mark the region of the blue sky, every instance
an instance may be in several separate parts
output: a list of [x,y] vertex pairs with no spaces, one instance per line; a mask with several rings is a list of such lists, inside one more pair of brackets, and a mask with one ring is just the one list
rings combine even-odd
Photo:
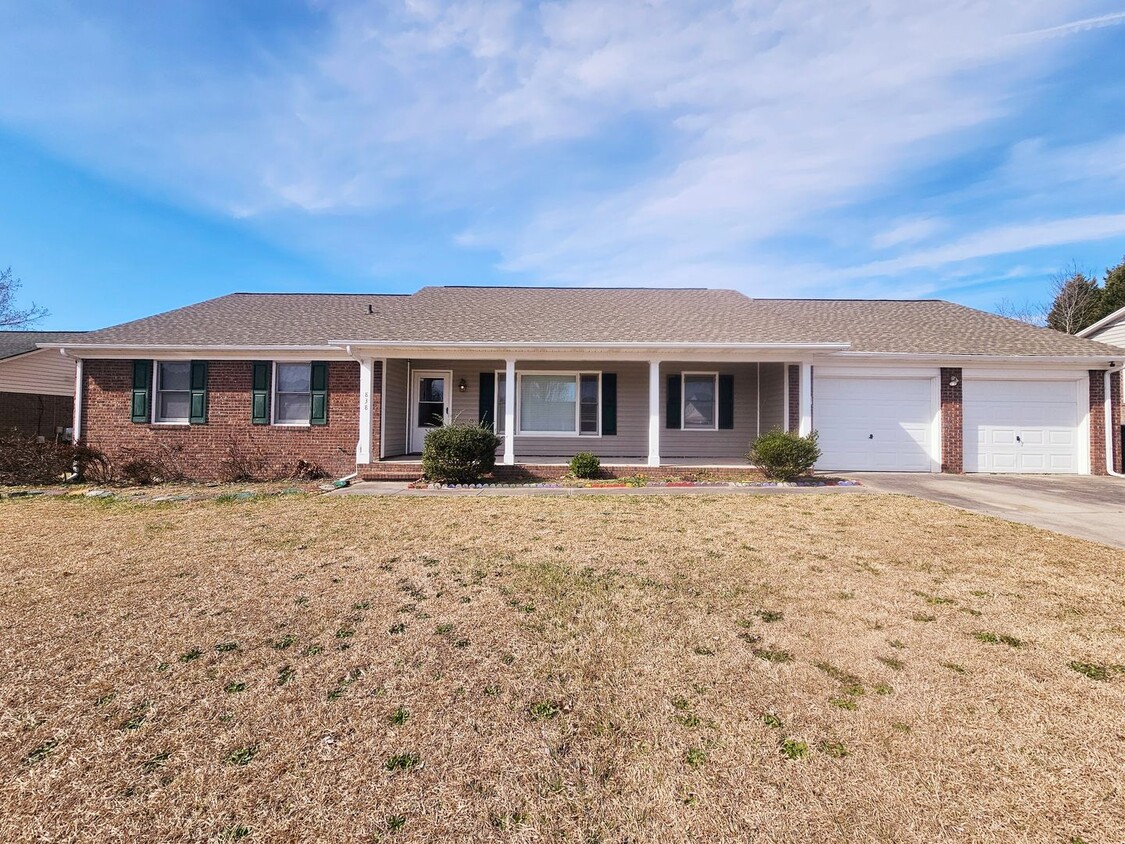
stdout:
[[233,291],[411,291],[426,283],[698,286],[732,287],[760,296],[938,296],[989,309],[1001,299],[1042,299],[1052,273],[1073,261],[1099,272],[1125,252],[1125,3],[985,0],[841,3],[818,0],[470,2],[142,2],[45,3],[0,6],[5,65],[0,81],[0,259],[24,280],[24,294],[51,309],[45,328],[96,328]]

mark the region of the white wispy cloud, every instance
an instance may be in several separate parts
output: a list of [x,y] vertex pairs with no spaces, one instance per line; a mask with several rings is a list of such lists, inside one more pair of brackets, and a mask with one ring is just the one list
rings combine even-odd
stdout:
[[[449,249],[488,250],[504,272],[544,282],[730,285],[757,291],[774,289],[780,275],[825,267],[785,239],[829,241],[841,251],[829,273],[867,291],[866,275],[887,276],[1025,249],[1037,243],[1073,243],[1122,233],[1118,214],[1087,214],[1051,221],[1008,203],[1003,214],[1027,219],[1000,226],[973,220],[980,233],[965,235],[943,210],[909,206],[902,183],[980,144],[985,132],[1023,108],[1012,94],[1033,89],[1073,47],[1043,38],[1118,24],[1125,16],[1082,1],[1063,11],[1053,0],[883,3],[723,0],[523,3],[516,0],[409,0],[315,5],[318,25],[301,32],[234,32],[230,55],[185,49],[215,26],[188,13],[144,27],[79,4],[30,11],[0,10],[10,72],[0,78],[0,121],[95,169],[193,205],[240,218],[301,248],[342,256],[365,247],[323,234],[334,217],[379,221],[403,207],[456,219],[439,234]],[[987,189],[1019,193],[1029,173],[1046,171],[1054,181],[1123,180],[1121,137],[1059,146],[1036,138],[1020,141]],[[896,200],[885,212],[878,199]]]

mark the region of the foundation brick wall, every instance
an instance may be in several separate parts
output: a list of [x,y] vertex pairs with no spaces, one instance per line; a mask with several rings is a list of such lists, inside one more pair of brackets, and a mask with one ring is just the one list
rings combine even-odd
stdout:
[[71,427],[73,419],[73,400],[70,396],[0,392],[0,431],[8,431],[13,429],[24,435],[34,437],[41,436],[49,440],[55,439],[60,428],[65,429]]
[[[1106,475],[1105,416],[1104,370],[1090,370],[1090,447],[1091,475]],[[1122,473],[1122,460],[1120,426],[1122,418],[1121,395],[1121,375],[1115,374],[1110,376],[1111,392],[1111,436],[1114,470]]]
[[[940,411],[942,446],[942,459],[941,472],[959,474],[964,471],[963,456],[963,435],[964,429],[962,395],[963,377],[961,368],[941,368],[940,373],[940,396],[941,406]],[[953,379],[957,381],[956,385],[950,386]]]
[[[106,453],[115,462],[156,455],[175,463],[192,480],[220,480],[230,471],[224,466],[234,448],[261,460],[261,475],[278,477],[291,475],[300,459],[318,465],[333,478],[354,473],[359,417],[359,363],[350,361],[328,362],[328,425],[291,428],[251,423],[252,361],[210,361],[208,365],[208,423],[197,425],[172,425],[131,422],[132,360],[85,360],[83,367],[83,393],[82,440]],[[381,392],[381,371],[377,366],[373,374],[373,409],[378,412],[376,398]],[[374,424],[372,449],[377,455],[379,428]]]

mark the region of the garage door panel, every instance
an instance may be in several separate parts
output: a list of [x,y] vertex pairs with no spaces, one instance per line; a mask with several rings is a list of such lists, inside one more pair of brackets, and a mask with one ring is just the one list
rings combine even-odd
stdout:
[[933,401],[931,379],[827,377],[814,379],[814,424],[819,433],[822,457],[818,464],[821,469],[846,470],[931,471]]
[[1078,432],[1080,423],[1078,382],[1072,381],[1029,380],[969,380],[964,383],[963,394],[965,470],[971,472],[1036,473],[1073,473],[1079,470],[1080,439]]

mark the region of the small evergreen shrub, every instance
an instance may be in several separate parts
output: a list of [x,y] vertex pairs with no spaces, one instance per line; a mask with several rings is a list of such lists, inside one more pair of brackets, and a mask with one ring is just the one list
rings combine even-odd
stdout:
[[751,443],[748,459],[762,470],[766,477],[777,480],[788,481],[809,474],[821,454],[816,430],[805,436],[776,429],[760,436]]
[[600,459],[595,455],[588,452],[581,452],[573,456],[569,462],[569,471],[574,477],[582,479],[590,479],[596,477],[600,467]]
[[433,429],[426,436],[422,459],[423,473],[428,480],[441,483],[474,483],[492,471],[495,464],[495,452],[501,442],[491,429],[476,424],[464,425],[455,423]]

